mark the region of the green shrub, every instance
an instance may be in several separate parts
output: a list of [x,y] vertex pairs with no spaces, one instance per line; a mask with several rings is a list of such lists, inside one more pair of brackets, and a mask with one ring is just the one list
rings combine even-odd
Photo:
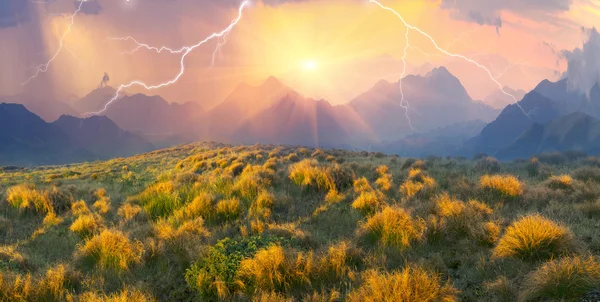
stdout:
[[251,257],[258,251],[272,245],[291,244],[291,241],[280,237],[262,236],[254,236],[235,240],[228,238],[219,241],[208,249],[205,254],[186,271],[185,278],[188,286],[198,292],[201,297],[207,299],[215,299],[213,298],[225,299],[229,297],[235,292],[243,288],[243,284],[237,282],[238,269],[241,261]]

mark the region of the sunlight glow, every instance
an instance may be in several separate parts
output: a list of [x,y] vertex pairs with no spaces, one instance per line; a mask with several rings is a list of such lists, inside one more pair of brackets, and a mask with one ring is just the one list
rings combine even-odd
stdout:
[[318,64],[316,61],[312,60],[307,60],[302,63],[302,68],[307,71],[312,71],[318,68]]

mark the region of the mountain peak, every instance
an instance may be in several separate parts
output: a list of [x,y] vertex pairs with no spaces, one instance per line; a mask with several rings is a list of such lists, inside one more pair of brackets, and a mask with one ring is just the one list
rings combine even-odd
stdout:
[[447,76],[453,77],[455,76],[451,74],[447,68],[443,66],[438,66],[440,67],[434,68],[429,72],[426,75],[426,77],[438,77],[442,76],[446,77]]
[[287,87],[283,82],[274,76],[270,76],[263,82],[264,83],[260,86],[267,89],[280,89],[284,87]]

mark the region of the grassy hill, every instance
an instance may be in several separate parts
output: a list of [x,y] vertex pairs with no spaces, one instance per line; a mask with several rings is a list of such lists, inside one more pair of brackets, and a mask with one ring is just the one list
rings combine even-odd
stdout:
[[575,300],[596,295],[595,289],[600,288],[600,236],[597,231],[600,217],[600,159],[558,154],[546,155],[526,161],[501,164],[493,159],[429,158],[421,160],[388,156],[378,153],[321,150],[281,146],[229,146],[211,143],[198,143],[105,162],[26,169],[6,168],[0,175],[0,300],[16,301],[212,301],[223,300],[246,301],[502,301]]

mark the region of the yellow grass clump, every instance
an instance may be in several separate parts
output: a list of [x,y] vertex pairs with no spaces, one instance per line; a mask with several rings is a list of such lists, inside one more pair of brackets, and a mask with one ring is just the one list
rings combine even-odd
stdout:
[[411,198],[424,191],[429,190],[435,187],[436,183],[434,179],[426,174],[425,172],[420,169],[414,168],[409,170],[408,177],[406,181],[400,186],[400,190],[401,194],[407,198]]
[[58,225],[63,222],[63,219],[59,217],[53,212],[49,212],[45,217],[43,221],[43,225],[46,227],[49,227]]
[[400,271],[391,273],[379,272],[374,270],[370,270],[366,272],[361,286],[351,292],[348,297],[348,301],[353,302],[371,302],[386,301],[409,302],[415,301],[424,302],[451,302],[458,301],[457,295],[459,291],[448,283],[442,283],[440,276],[426,271],[418,266],[409,266]]
[[385,197],[380,192],[372,191],[363,192],[356,198],[352,204],[352,207],[365,215],[369,215],[372,214],[382,207],[385,203]]
[[266,191],[261,191],[261,192],[254,201],[251,205],[249,212],[252,216],[265,218],[269,218],[271,215],[272,209],[274,202],[274,196],[270,193]]
[[127,288],[119,292],[115,293],[109,295],[92,292],[87,292],[81,295],[81,301],[92,302],[148,302],[157,301],[152,296],[141,291],[136,289],[131,289]]
[[485,204],[475,200],[472,200],[466,203],[460,200],[451,197],[446,193],[437,196],[434,202],[434,212],[436,216],[429,219],[430,224],[428,232],[430,236],[434,235],[446,237],[448,235],[471,237],[483,243],[490,244],[494,243],[498,236],[500,230],[497,224],[489,220],[493,210]]
[[103,215],[107,213],[110,209],[111,202],[110,201],[110,197],[106,196],[106,190],[104,189],[99,189],[94,192],[94,195],[96,199],[96,202],[92,205],[96,212]]
[[258,290],[284,292],[293,288],[309,288],[313,271],[317,270],[312,252],[304,253],[302,252],[294,253],[290,251],[285,251],[283,247],[277,245],[273,245],[265,249],[258,251],[252,258],[241,261],[238,272],[238,274],[248,287]]
[[529,260],[540,260],[553,258],[575,251],[577,246],[573,233],[569,229],[539,215],[540,214],[536,214],[523,217],[509,226],[504,234],[500,239],[493,252],[493,256],[497,258],[514,257]]
[[102,269],[111,269],[119,271],[127,270],[132,265],[140,262],[144,251],[142,243],[138,241],[131,242],[128,237],[120,231],[112,230],[103,230],[101,233],[87,240],[84,245],[80,246],[77,252],[79,257],[86,263]]
[[75,233],[82,237],[87,237],[92,235],[98,232],[102,227],[102,223],[103,223],[102,219],[99,215],[95,214],[83,214],[78,217],[70,226],[70,230]]
[[28,185],[19,185],[11,187],[7,190],[7,200],[9,204],[15,208],[22,210],[33,210],[38,213],[46,213],[52,211],[52,206],[49,201],[44,195],[43,193],[36,190],[34,186]]
[[208,221],[213,220],[215,215],[214,202],[214,196],[210,194],[206,193],[201,193],[183,207],[177,210],[173,215],[174,218],[180,221],[201,217]]
[[364,192],[369,192],[373,191],[373,190],[367,179],[364,176],[353,181],[353,188],[356,194],[361,194]]
[[596,257],[588,257],[574,256],[550,261],[542,265],[537,269],[525,277],[519,297],[520,301],[575,301],[590,291],[600,287],[600,263]]
[[515,198],[523,194],[523,189],[521,184],[519,180],[515,177],[511,175],[485,175],[480,178],[480,186],[483,190],[488,191],[492,193],[501,197]]
[[305,159],[295,164],[294,164],[289,167],[289,178],[296,185],[309,188],[312,187],[317,189],[320,191],[328,191],[335,188],[335,182],[329,173],[323,168],[318,166],[316,160]]
[[573,179],[568,175],[561,175],[557,176],[553,176],[549,179],[548,183],[548,187],[555,190],[572,190],[573,188]]
[[225,199],[218,202],[215,207],[216,215],[219,221],[227,222],[236,220],[240,217],[242,213],[242,209],[240,201],[236,198],[232,198],[230,199]]
[[392,176],[389,172],[389,168],[384,165],[380,165],[376,170],[376,172],[379,176],[375,183],[378,187],[382,191],[386,192],[390,190],[392,186]]
[[325,197],[325,202],[328,204],[336,204],[344,200],[346,196],[338,192],[338,190],[330,190],[326,196]]
[[242,173],[237,178],[233,187],[233,190],[237,192],[241,198],[250,201],[256,199],[259,193],[264,190],[270,187],[274,176],[274,172],[261,166],[248,165],[244,168]]
[[379,244],[383,246],[389,246],[403,249],[409,247],[414,242],[422,240],[425,228],[425,222],[419,219],[413,219],[407,211],[401,208],[389,207],[385,207],[382,211],[377,213],[368,219],[359,229],[359,236],[368,243],[373,244]]
[[135,218],[142,210],[141,206],[130,204],[132,203],[125,203],[118,209],[117,214],[118,216],[122,217],[124,221],[129,221]]
[[80,200],[79,201],[73,202],[71,205],[71,210],[73,215],[77,217],[78,216],[91,213],[88,207],[85,202],[86,201]]

